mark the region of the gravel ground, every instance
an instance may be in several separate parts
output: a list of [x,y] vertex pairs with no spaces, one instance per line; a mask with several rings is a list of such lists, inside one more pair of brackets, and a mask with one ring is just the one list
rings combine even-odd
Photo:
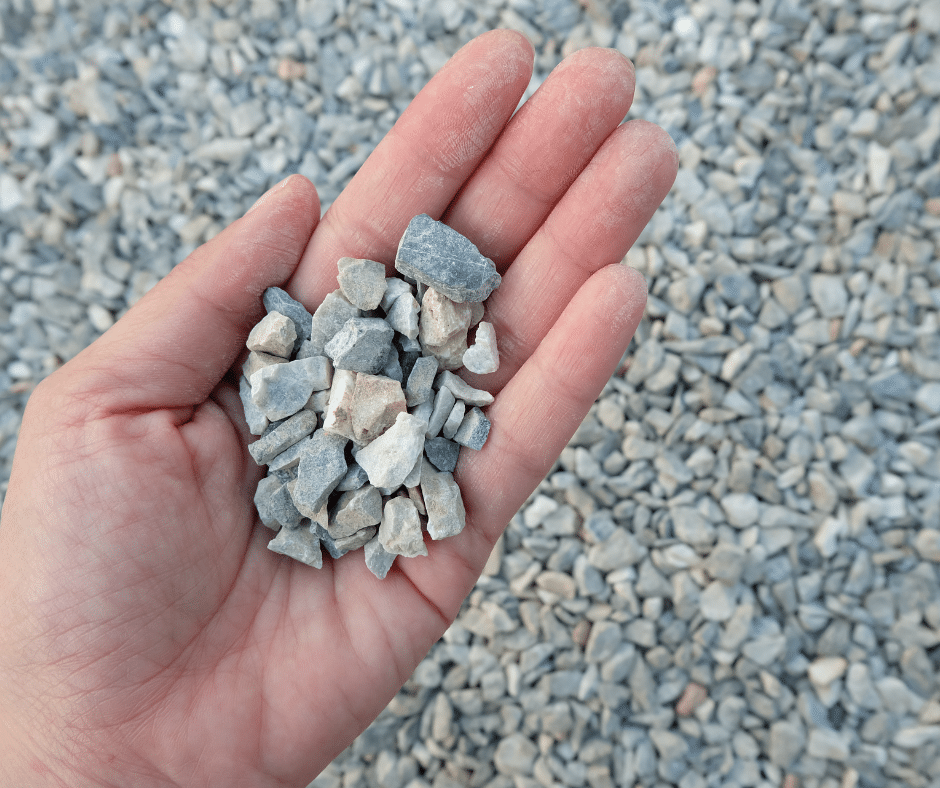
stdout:
[[940,258],[940,4],[933,0],[702,1],[442,0],[251,2],[126,3],[110,9],[89,1],[0,0],[0,477],[6,478],[24,402],[35,383],[90,342],[186,254],[242,213],[269,186],[295,170],[312,178],[328,206],[420,87],[462,43],[486,29],[504,25],[525,31],[537,48],[535,87],[565,54],[588,45],[616,46],[637,63],[637,97],[630,115],[661,123],[682,151],[677,185],[625,261],[646,273],[652,297],[636,341],[558,464],[513,522],[457,621],[382,716],[312,784],[320,788],[608,786],[940,786]]

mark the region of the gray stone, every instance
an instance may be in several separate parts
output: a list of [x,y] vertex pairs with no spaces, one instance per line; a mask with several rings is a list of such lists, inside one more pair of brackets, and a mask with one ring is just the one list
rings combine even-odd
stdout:
[[335,539],[335,548],[345,553],[356,550],[365,545],[376,536],[379,526],[373,525],[362,529],[348,536]]
[[493,762],[498,772],[505,775],[525,777],[532,774],[532,769],[538,754],[538,750],[535,743],[521,733],[514,733],[500,740],[493,757]]
[[821,274],[814,274],[810,279],[810,293],[819,312],[824,318],[835,318],[844,316],[848,303],[848,293],[841,277],[833,275]]
[[382,370],[390,351],[394,330],[381,318],[350,318],[325,346],[324,351],[332,360],[335,368],[372,374],[378,374]]
[[342,493],[336,503],[327,528],[330,535],[336,540],[349,536],[369,526],[378,524],[382,517],[382,499],[380,491],[369,484],[356,489]]
[[433,383],[438,371],[438,361],[433,357],[421,357],[416,360],[408,379],[405,389],[406,404],[410,408],[422,404],[431,396]]
[[338,262],[338,275],[337,279],[341,290],[348,301],[361,310],[368,311],[376,309],[381,302],[386,290],[385,268],[382,263],[366,259],[357,259],[349,257],[341,257]]
[[444,424],[454,407],[456,400],[452,392],[446,387],[442,387],[437,390],[432,411],[428,423],[426,435],[429,439],[438,436]]
[[410,339],[414,339],[418,336],[419,328],[419,319],[420,305],[410,292],[406,292],[397,298],[387,312],[386,319],[389,325],[396,331]]
[[339,289],[328,294],[312,316],[311,321],[310,340],[313,352],[323,354],[327,343],[339,332],[348,320],[360,317],[361,311],[347,300]]
[[694,508],[680,506],[672,510],[673,529],[675,536],[683,542],[694,547],[706,547],[712,545],[715,540],[715,527]]
[[805,736],[801,726],[785,720],[781,720],[773,723],[770,728],[767,749],[768,757],[773,764],[785,769],[792,765],[801,754],[805,743]]
[[394,424],[384,433],[356,453],[356,460],[366,472],[372,485],[377,487],[394,489],[400,486],[413,468],[417,460],[422,455],[426,423],[408,413],[399,413]]
[[609,538],[590,547],[588,551],[588,559],[595,568],[605,572],[623,568],[637,564],[648,554],[647,548],[640,543],[633,534],[622,528],[616,528]]
[[930,382],[919,386],[914,395],[914,403],[923,410],[933,416],[940,415],[940,382]]
[[500,283],[501,279],[493,262],[482,255],[474,244],[454,230],[424,214],[420,214],[412,219],[401,239],[396,256],[395,265],[397,270],[415,280],[439,291],[455,302],[483,302]]
[[388,314],[394,304],[402,295],[407,294],[414,295],[414,290],[411,284],[398,277],[386,277],[386,289],[384,294],[380,303],[381,308]]
[[309,531],[319,538],[322,547],[326,549],[332,559],[336,560],[342,557],[347,551],[339,548],[336,544],[335,540],[329,534],[325,527],[315,522],[311,524]]
[[734,612],[734,597],[725,584],[718,580],[714,580],[703,589],[700,598],[700,605],[702,616],[707,620],[721,622],[729,621]]
[[345,446],[347,441],[344,437],[331,434],[321,429],[314,433],[300,461],[297,479],[291,492],[295,506],[306,516],[314,518],[326,502],[329,495],[344,477],[347,470],[345,455]]
[[293,320],[275,311],[267,313],[252,329],[246,342],[248,349],[255,352],[261,352],[284,358],[290,357],[297,335]]
[[479,408],[474,407],[464,416],[452,439],[460,445],[476,450],[481,450],[486,441],[490,430],[490,422]]
[[349,464],[346,473],[336,488],[337,491],[344,492],[358,489],[368,483],[368,477],[365,470],[354,461]]
[[411,498],[395,497],[385,502],[378,534],[378,540],[384,549],[390,553],[409,557],[426,556],[428,552],[423,539],[421,525],[417,509]]
[[307,528],[288,529],[283,527],[268,544],[268,549],[274,552],[288,556],[315,568],[322,568],[322,555],[319,538]]
[[449,389],[456,399],[460,400],[471,406],[484,407],[494,402],[494,397],[486,391],[472,387],[450,371],[443,371],[437,377],[436,384],[437,388],[445,387]]
[[466,523],[466,515],[459,487],[450,473],[438,471],[425,460],[422,466],[420,487],[428,518],[427,530],[432,539],[437,540],[457,535],[462,531]]
[[918,531],[914,541],[914,546],[919,556],[924,560],[936,563],[940,563],[940,530],[923,527]]
[[303,517],[293,504],[287,489],[283,483],[275,477],[267,476],[259,481],[254,498],[254,502],[262,522],[266,526],[276,531],[281,527],[290,528],[298,527]]
[[275,421],[286,418],[301,410],[306,404],[313,392],[329,388],[332,380],[332,368],[328,359],[323,356],[315,356],[305,359],[267,366],[257,371],[251,378],[252,401],[270,421]]
[[254,402],[251,397],[251,384],[245,376],[240,376],[239,385],[239,394],[243,407],[244,416],[250,433],[254,435],[261,435],[270,423],[267,417]]
[[757,498],[749,493],[730,493],[722,497],[720,503],[729,524],[736,528],[743,529],[755,524],[758,520],[760,511],[760,504]]
[[715,283],[715,289],[727,303],[733,306],[741,305],[750,307],[758,302],[759,296],[757,287],[750,275],[746,273],[730,273],[719,276]]
[[380,542],[377,535],[364,545],[364,557],[367,568],[379,579],[384,579],[390,570],[397,556],[393,553],[387,552]]
[[244,377],[250,381],[251,376],[260,369],[273,364],[282,364],[287,362],[287,358],[276,356],[262,352],[251,351],[243,365],[242,370]]
[[667,298],[674,308],[684,314],[689,314],[695,309],[705,289],[705,279],[699,274],[693,273],[688,276],[672,282],[667,289]]
[[248,450],[252,457],[258,465],[264,465],[282,452],[310,434],[316,429],[317,421],[317,415],[312,411],[301,411],[279,424],[270,426],[259,440],[249,445]]
[[440,471],[451,472],[455,469],[459,454],[460,449],[460,445],[450,440],[440,437],[435,437],[430,439],[426,439],[424,446],[424,452],[430,462]]
[[291,319],[294,324],[297,335],[295,347],[304,340],[311,339],[311,326],[312,316],[304,306],[286,293],[283,289],[276,287],[268,287],[263,294],[263,303],[267,312],[278,312]]
[[286,471],[297,467],[308,442],[310,438],[304,438],[297,443],[280,453],[270,460],[268,464],[269,472],[278,471]]
[[457,400],[453,408],[444,423],[441,429],[441,433],[445,439],[453,439],[461,425],[466,411],[466,406],[463,401]]
[[736,584],[744,571],[746,556],[745,550],[736,544],[726,543],[719,543],[709,555],[704,564],[706,570],[712,578],[719,580],[730,586]]

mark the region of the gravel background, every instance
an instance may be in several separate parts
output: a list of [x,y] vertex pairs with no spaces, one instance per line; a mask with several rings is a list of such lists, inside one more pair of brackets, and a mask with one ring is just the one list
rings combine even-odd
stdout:
[[679,143],[682,164],[675,187],[626,260],[647,274],[652,298],[636,342],[557,466],[514,520],[460,617],[381,718],[313,783],[320,787],[585,786],[940,786],[940,259],[940,4],[934,0],[634,2],[497,0],[244,2],[128,3],[106,9],[92,1],[0,0],[0,477],[6,478],[24,402],[35,383],[90,342],[188,252],[241,214],[269,186],[295,170],[317,183],[326,208],[423,84],[461,44],[484,30],[504,25],[525,31],[538,50],[533,90],[563,55],[587,45],[616,46],[637,63],[637,97],[630,115],[660,122]]

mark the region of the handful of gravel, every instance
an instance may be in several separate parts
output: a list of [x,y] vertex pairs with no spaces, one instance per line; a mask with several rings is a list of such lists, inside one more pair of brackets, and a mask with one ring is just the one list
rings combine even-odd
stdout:
[[[255,462],[268,466],[268,475],[259,482],[254,501],[263,524],[277,532],[268,547],[319,569],[324,546],[334,560],[363,546],[367,568],[383,579],[397,556],[427,555],[423,530],[436,540],[460,534],[466,522],[460,490],[452,475],[461,446],[479,450],[487,438],[491,424],[481,409],[494,400],[488,392],[471,387],[454,373],[462,367],[480,375],[497,371],[498,356],[493,326],[483,320],[483,302],[501,282],[494,265],[465,236],[421,213],[410,222],[400,242],[394,266],[406,278],[386,277],[383,263],[346,257],[339,260],[339,289],[329,294],[312,315],[280,288],[268,288],[263,298],[267,313],[249,334],[240,392],[250,432],[262,437],[248,447]],[[468,347],[468,332],[475,327],[474,341]]]

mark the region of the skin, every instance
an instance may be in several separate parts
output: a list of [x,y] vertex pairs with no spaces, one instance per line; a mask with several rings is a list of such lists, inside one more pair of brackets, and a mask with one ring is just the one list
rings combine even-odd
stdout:
[[[508,521],[547,472],[618,363],[641,317],[646,295],[644,279],[619,263],[667,192],[677,172],[676,149],[663,130],[638,120],[619,125],[632,100],[635,72],[628,61],[612,50],[587,49],[570,56],[513,117],[530,77],[533,53],[523,36],[503,29],[482,35],[460,50],[419,95],[321,221],[316,189],[300,175],[280,183],[243,217],[191,255],[96,342],[38,386],[27,405],[0,527],[0,782],[20,786],[305,786],[377,716],[454,618]],[[266,286],[283,285],[310,308],[335,286],[336,260],[343,255],[376,259],[391,267],[398,238],[413,214],[442,217],[497,261],[505,280],[487,306],[500,343],[499,372],[468,380],[497,394],[488,414],[494,427],[482,452],[463,451],[456,472],[469,522],[461,536],[429,544],[427,558],[400,559],[381,582],[354,555],[315,570],[264,549],[271,533],[257,522],[251,499],[261,473],[245,451],[249,441],[231,371],[251,327],[263,314],[260,296]]]

